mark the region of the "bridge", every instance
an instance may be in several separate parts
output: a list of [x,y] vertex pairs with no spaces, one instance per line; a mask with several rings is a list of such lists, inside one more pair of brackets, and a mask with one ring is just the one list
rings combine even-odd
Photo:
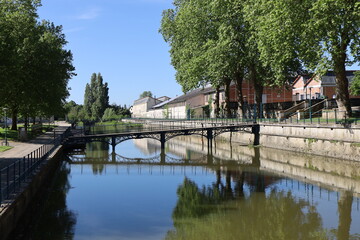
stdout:
[[113,133],[107,133],[95,134],[75,133],[66,140],[65,145],[71,146],[78,145],[82,145],[91,142],[104,142],[111,145],[114,153],[116,145],[126,140],[148,138],[154,139],[160,141],[161,145],[161,149],[165,149],[165,142],[175,137],[179,136],[198,135],[207,138],[208,147],[208,151],[212,153],[212,145],[213,139],[223,133],[230,132],[238,132],[242,131],[254,134],[254,145],[259,145],[259,137],[260,127],[258,123],[238,122],[209,126],[211,124],[201,124],[200,126],[184,125],[172,126],[172,128],[162,125],[158,128],[153,129],[137,129],[124,131]]
[[93,157],[86,156],[84,150],[79,152],[70,152],[66,157],[66,161],[74,165],[79,164],[97,164],[120,165],[143,165],[166,166],[205,166],[218,165],[225,162],[229,165],[233,164],[234,166],[259,167],[259,162],[253,159],[251,162],[243,160],[241,161],[229,160],[225,160],[221,159],[209,154],[202,154],[194,159],[189,159],[170,155],[163,152],[162,150],[160,154],[145,158],[132,158],[123,156],[114,152],[103,158]]

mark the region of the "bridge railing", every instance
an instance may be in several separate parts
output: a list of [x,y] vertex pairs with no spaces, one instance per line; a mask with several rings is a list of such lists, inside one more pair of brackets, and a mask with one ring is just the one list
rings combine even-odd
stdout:
[[360,124],[360,111],[353,111],[353,117],[347,117],[345,111],[334,110],[322,109],[318,110],[318,109],[307,108],[305,111],[299,110],[290,115],[292,116],[285,119],[283,116],[278,116],[275,118],[257,118],[257,122],[267,123],[296,124],[313,125],[311,124],[320,125],[355,125],[355,126]]
[[84,128],[85,135],[98,134],[115,133],[125,133],[147,131],[159,131],[163,130],[184,129],[189,129],[211,127],[217,126],[236,125],[242,124],[247,122],[252,123],[253,119],[226,118],[212,118],[190,119],[158,119],[132,118],[130,122],[138,124],[134,125],[125,126],[122,124],[118,125],[114,124],[108,125],[100,125],[88,126]]
[[194,127],[201,123],[213,125],[226,125],[257,122],[258,123],[278,123],[301,124],[332,125],[336,124],[343,125],[353,124],[354,125],[359,125],[360,121],[360,107],[354,108],[353,111],[353,117],[347,117],[344,111],[340,111],[336,109],[318,109],[316,105],[308,107],[304,110],[297,110],[292,112],[288,112],[285,117],[280,110],[277,114],[268,115],[264,114],[253,114],[247,118],[206,118],[184,119],[165,119],[133,118],[132,117],[131,122],[146,123],[146,121],[153,122],[162,122],[162,124],[168,122],[167,126],[192,126]]
[[22,190],[22,184],[32,177],[38,171],[42,164],[49,156],[62,142],[69,134],[69,128],[65,132],[58,136],[48,143],[42,145],[42,146],[21,158],[4,168],[0,169],[0,204],[9,199],[12,199],[15,194]]

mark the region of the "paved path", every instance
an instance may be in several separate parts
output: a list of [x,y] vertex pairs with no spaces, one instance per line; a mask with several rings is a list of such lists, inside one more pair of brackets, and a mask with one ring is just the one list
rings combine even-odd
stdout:
[[[13,148],[4,152],[0,152],[0,169],[1,169],[7,166],[13,162],[26,156],[43,145],[46,144],[52,143],[52,142],[54,138],[54,131],[50,131],[52,132],[47,132],[28,142],[19,142],[9,141],[9,145],[13,147]],[[55,123],[58,127],[55,128],[55,137],[63,133],[67,128],[71,126],[71,125],[65,122],[57,122]]]

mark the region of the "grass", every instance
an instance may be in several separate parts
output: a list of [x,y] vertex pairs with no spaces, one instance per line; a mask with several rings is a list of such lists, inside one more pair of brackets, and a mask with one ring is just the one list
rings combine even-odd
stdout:
[[[18,131],[14,130],[7,129],[6,134],[8,140],[18,140]],[[0,139],[5,139],[5,130],[4,128],[0,128]]]
[[[28,140],[32,139],[43,133],[47,131],[51,131],[57,125],[44,124],[46,125],[42,125],[42,127],[41,131],[33,132],[31,126],[28,128],[28,132],[27,134]],[[19,139],[19,134],[18,130],[12,130],[9,127],[6,132],[6,134],[7,140],[12,141],[18,141]],[[5,128],[0,128],[0,140],[4,140],[5,138]],[[23,124],[18,124],[18,129],[21,127],[25,127],[24,126]]]
[[0,152],[3,152],[13,148],[14,147],[8,146],[0,146]]

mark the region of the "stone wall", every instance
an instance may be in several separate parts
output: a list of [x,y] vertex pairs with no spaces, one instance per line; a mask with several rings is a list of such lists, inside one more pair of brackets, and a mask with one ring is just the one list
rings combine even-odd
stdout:
[[[281,125],[261,124],[260,131],[260,145],[267,147],[306,153],[356,161],[360,161],[360,127],[324,126],[289,125]],[[231,140],[247,144],[253,144],[254,137],[253,134],[245,133],[233,133]],[[222,137],[229,139],[231,134],[227,133],[222,135]]]
[[44,188],[46,188],[46,184],[50,183],[53,178],[54,174],[60,166],[61,160],[60,155],[62,152],[62,146],[59,146],[49,158],[45,162],[43,166],[36,176],[25,186],[23,191],[19,195],[15,196],[15,200],[11,200],[5,208],[1,209],[0,216],[0,240],[4,240],[8,239],[10,234],[14,231],[17,226],[19,222],[27,211],[29,206],[37,199],[42,197],[41,193]]

